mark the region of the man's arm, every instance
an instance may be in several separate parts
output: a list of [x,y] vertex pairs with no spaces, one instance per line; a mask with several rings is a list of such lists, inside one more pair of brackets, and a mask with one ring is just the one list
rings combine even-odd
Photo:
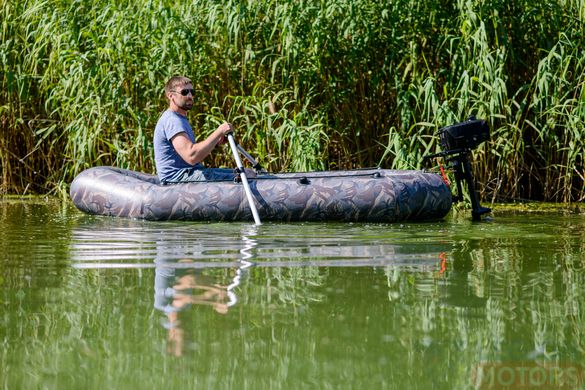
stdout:
[[185,133],[180,133],[173,137],[171,140],[173,146],[182,159],[190,165],[194,165],[200,162],[209,155],[216,146],[225,142],[225,136],[229,133],[233,131],[233,126],[228,123],[223,123],[207,138],[203,142],[192,143]]

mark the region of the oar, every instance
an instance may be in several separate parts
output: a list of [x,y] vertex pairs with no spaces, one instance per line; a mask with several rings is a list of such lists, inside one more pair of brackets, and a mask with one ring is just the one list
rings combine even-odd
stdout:
[[259,162],[258,162],[248,153],[242,148],[240,144],[236,144],[238,149],[247,160],[251,163],[253,167],[257,172],[266,173],[268,172],[261,166]]
[[228,133],[227,137],[235,159],[242,181],[244,188],[250,207],[256,225],[260,225],[261,223],[254,201],[245,172],[244,168],[238,153],[238,149],[232,133]]

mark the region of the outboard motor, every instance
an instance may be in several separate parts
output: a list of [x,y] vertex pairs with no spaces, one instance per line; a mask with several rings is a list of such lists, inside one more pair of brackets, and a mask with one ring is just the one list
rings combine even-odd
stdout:
[[475,184],[471,169],[469,158],[470,152],[485,141],[489,139],[490,133],[489,128],[486,122],[472,116],[466,121],[441,128],[438,133],[443,151],[438,153],[424,156],[423,160],[438,157],[444,157],[446,162],[453,168],[457,187],[457,194],[453,195],[453,201],[456,202],[463,200],[462,185],[464,181],[467,185],[471,200],[472,206],[472,219],[475,221],[481,220],[481,215],[488,213],[492,210],[481,206],[478,195],[475,189]]

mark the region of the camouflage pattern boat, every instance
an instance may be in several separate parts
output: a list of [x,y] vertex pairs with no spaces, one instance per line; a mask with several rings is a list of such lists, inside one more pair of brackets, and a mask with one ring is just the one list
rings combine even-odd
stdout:
[[[262,221],[355,221],[384,222],[437,220],[446,216],[452,206],[452,196],[449,188],[438,174],[421,171],[407,170],[368,169],[360,170],[273,174],[261,174],[248,180],[255,204]],[[156,176],[118,168],[105,166],[91,168],[80,173],[71,184],[70,195],[77,208],[84,212],[91,214],[153,220],[242,221],[250,221],[252,216],[242,183],[237,181],[211,181],[166,185],[161,185]]]

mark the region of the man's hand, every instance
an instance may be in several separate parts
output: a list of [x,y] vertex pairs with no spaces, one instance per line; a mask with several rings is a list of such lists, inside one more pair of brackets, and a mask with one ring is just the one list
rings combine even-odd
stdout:
[[224,136],[226,136],[230,133],[233,133],[234,129],[233,125],[231,123],[225,122],[224,121],[217,129],[217,131],[221,132]]
[[234,129],[232,124],[230,123],[225,122],[219,126],[216,130],[216,132],[218,132],[222,134],[222,138],[218,141],[217,145],[222,145],[228,142],[227,137],[228,134],[233,133]]

